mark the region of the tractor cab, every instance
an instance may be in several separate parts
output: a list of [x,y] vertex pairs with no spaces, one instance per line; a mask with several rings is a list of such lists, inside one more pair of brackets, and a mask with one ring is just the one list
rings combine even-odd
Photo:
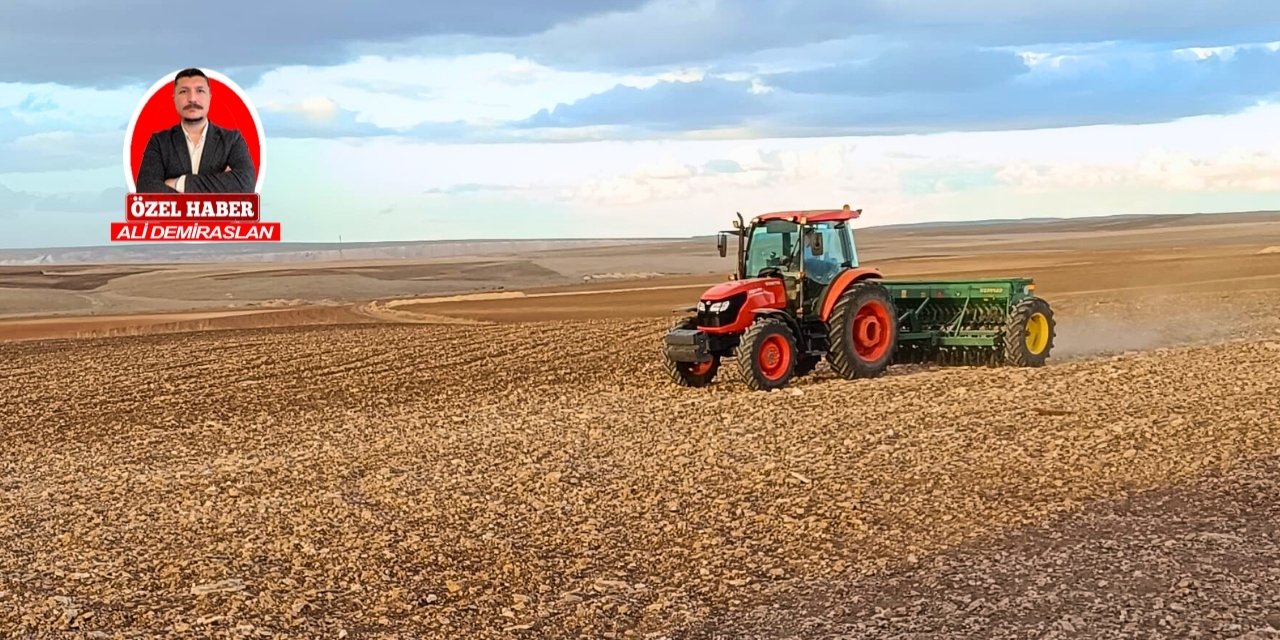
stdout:
[[819,310],[817,306],[827,288],[843,270],[856,268],[859,264],[853,234],[849,222],[860,214],[860,210],[850,210],[847,205],[841,210],[803,211],[769,213],[754,218],[748,227],[739,220],[734,221],[735,231],[720,232],[718,246],[721,257],[727,256],[727,235],[733,234],[739,237],[739,259],[734,279],[779,278],[783,281],[789,308],[799,311],[800,316],[814,316]]

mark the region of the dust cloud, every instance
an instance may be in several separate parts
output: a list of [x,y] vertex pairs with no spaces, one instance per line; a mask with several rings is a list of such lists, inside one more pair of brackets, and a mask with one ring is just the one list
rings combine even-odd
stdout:
[[1153,349],[1196,345],[1226,340],[1243,335],[1242,331],[1253,323],[1248,316],[1219,309],[1178,308],[1174,304],[1145,306],[1139,313],[1132,308],[1096,310],[1082,314],[1061,315],[1057,319],[1056,335],[1053,356],[1054,360],[1067,360]]

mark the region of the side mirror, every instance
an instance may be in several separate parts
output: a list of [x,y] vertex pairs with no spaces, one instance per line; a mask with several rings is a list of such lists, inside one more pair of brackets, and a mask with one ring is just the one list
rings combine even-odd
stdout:
[[812,243],[812,254],[815,256],[819,256],[823,255],[824,248],[823,245],[823,236],[819,233],[814,233]]
[[717,247],[720,257],[726,257],[727,253],[727,235],[723,233],[719,233],[717,237]]

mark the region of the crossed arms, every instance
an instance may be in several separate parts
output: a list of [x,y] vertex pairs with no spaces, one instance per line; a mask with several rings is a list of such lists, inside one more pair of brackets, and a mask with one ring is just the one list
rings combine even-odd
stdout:
[[163,136],[155,135],[151,137],[144,152],[137,182],[138,193],[178,193],[172,186],[178,177],[185,175],[184,193],[252,193],[255,185],[256,171],[245,140],[238,131],[230,130],[228,144],[230,148],[226,163],[220,172],[195,174],[186,171],[173,175],[167,175],[160,146]]

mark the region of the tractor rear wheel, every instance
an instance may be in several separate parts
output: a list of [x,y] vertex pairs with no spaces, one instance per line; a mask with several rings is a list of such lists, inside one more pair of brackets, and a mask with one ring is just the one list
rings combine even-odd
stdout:
[[1042,367],[1051,352],[1056,334],[1056,325],[1050,305],[1043,299],[1033,296],[1023,299],[1011,308],[1006,320],[1004,331],[1004,360],[1006,364],[1021,367]]
[[[673,360],[664,352],[663,357],[664,369],[669,378],[678,385],[688,387],[702,387],[711,383],[717,374],[721,363],[720,355],[712,355],[710,360],[696,363],[690,362],[682,362]],[[685,318],[674,323],[670,330],[689,330],[697,328],[696,320],[692,318]]]
[[880,377],[892,361],[897,347],[898,329],[895,305],[886,288],[876,282],[863,281],[849,286],[842,294],[834,306],[828,323],[829,345],[828,359],[833,370],[844,379]]
[[777,318],[763,316],[756,319],[740,338],[736,354],[736,359],[742,378],[748,387],[756,391],[777,389],[786,386],[793,377],[799,354],[793,333],[786,323]]

